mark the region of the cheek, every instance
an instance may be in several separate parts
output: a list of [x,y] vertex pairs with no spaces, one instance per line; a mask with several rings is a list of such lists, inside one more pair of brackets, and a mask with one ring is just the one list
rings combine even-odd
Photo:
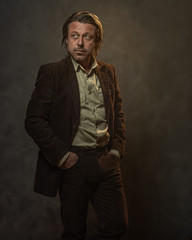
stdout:
[[94,49],[96,45],[95,44],[94,42],[89,44],[89,49]]
[[72,49],[74,46],[74,44],[70,41],[66,41],[67,47],[68,49]]

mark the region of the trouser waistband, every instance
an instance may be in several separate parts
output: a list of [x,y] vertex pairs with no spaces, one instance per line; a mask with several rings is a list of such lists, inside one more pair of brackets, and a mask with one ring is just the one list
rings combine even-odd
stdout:
[[107,151],[107,146],[101,147],[84,147],[76,146],[72,146],[70,150],[71,151],[83,153],[96,152],[103,152]]

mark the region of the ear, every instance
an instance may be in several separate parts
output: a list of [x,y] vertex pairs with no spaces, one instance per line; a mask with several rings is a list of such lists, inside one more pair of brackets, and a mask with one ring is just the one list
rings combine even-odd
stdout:
[[65,39],[65,43],[67,46],[68,42],[68,38]]

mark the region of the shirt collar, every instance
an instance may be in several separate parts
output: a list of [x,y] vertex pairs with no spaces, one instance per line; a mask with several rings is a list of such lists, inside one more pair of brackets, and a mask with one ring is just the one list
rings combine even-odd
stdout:
[[[71,57],[74,68],[76,72],[79,71],[80,67],[84,72],[85,70],[85,69]],[[95,58],[93,58],[93,62],[89,73],[90,73],[94,70],[92,69],[96,69],[98,66],[97,62]]]

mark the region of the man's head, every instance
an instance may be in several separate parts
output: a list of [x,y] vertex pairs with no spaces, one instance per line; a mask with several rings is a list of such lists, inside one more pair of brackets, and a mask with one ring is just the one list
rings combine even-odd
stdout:
[[65,43],[68,51],[74,58],[73,53],[75,52],[77,56],[78,54],[74,51],[79,50],[83,52],[79,52],[79,56],[87,51],[87,55],[88,53],[89,55],[91,50],[91,56],[96,57],[97,54],[101,46],[101,44],[103,36],[103,29],[101,23],[99,19],[96,15],[86,11],[81,11],[83,12],[76,12],[71,15],[66,21],[63,26],[63,37],[62,44]]

